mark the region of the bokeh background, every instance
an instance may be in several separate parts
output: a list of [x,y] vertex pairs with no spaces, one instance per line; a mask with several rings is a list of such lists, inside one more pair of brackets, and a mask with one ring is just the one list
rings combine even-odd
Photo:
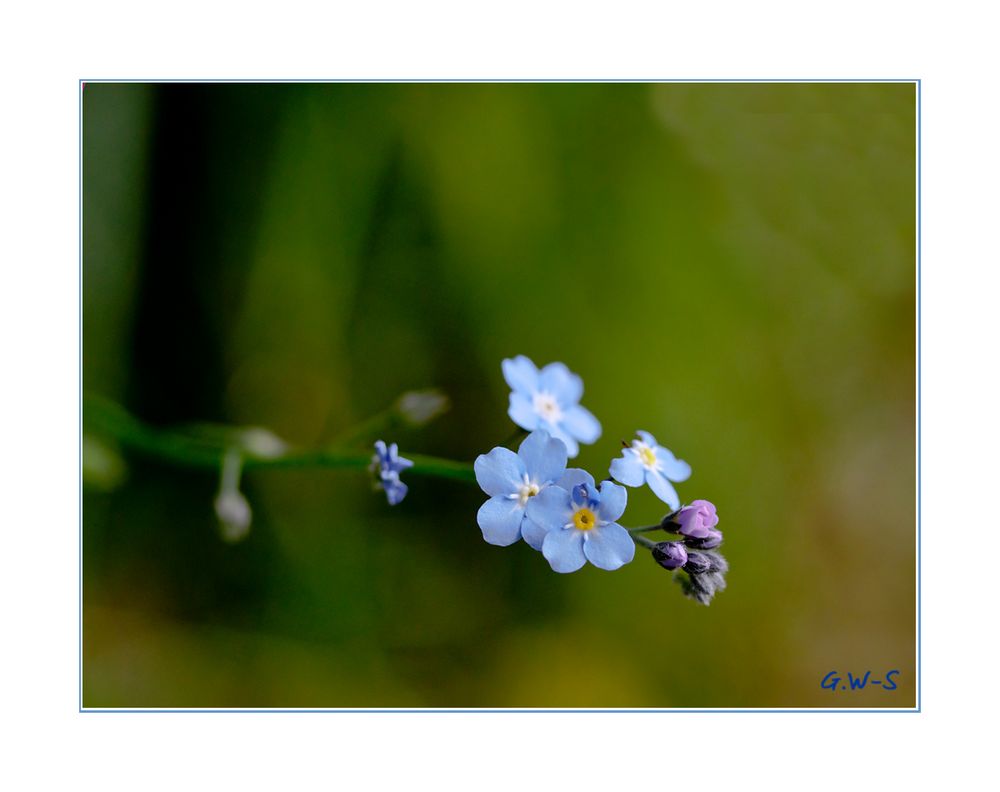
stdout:
[[[433,424],[395,436],[403,449],[470,461],[511,435],[501,358],[524,353],[540,364],[561,359],[585,380],[584,402],[602,421],[605,435],[576,460],[600,476],[625,439],[644,427],[694,467],[680,494],[717,503],[731,568],[728,587],[708,609],[688,600],[646,553],[615,574],[592,568],[559,576],[527,545],[496,548],[483,542],[474,515],[484,497],[474,485],[411,476],[408,499],[391,509],[361,471],[252,469],[243,478],[255,519],[244,542],[223,542],[212,506],[219,474],[137,457],[99,437],[87,437],[83,510],[83,704],[90,707],[695,707],[914,706],[915,694],[915,86],[907,84],[435,84],[179,85],[87,84],[83,96],[83,371],[85,392],[111,398],[156,427],[204,421],[265,426],[296,446],[319,446],[389,405],[402,391],[434,385],[449,393],[454,408]],[[826,692],[819,682],[831,670],[881,676],[898,668],[898,691]],[[650,492],[632,490],[626,525],[652,523],[664,510]]]

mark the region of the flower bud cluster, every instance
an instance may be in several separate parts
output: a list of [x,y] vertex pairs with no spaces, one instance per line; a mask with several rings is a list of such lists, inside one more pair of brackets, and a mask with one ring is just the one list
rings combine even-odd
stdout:
[[667,515],[659,526],[665,531],[680,535],[680,540],[660,542],[651,548],[653,559],[661,566],[670,571],[679,570],[687,574],[677,577],[685,595],[707,606],[716,593],[726,587],[725,574],[728,570],[728,562],[716,549],[722,544],[723,535],[716,527],[719,521],[714,504],[704,500],[696,500],[689,505]]

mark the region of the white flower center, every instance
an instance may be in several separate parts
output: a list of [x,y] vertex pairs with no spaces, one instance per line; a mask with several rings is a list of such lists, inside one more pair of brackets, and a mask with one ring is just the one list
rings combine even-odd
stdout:
[[549,392],[539,391],[534,394],[533,399],[533,406],[536,413],[545,420],[552,424],[558,423],[562,416],[562,412],[557,401]]
[[528,474],[523,475],[523,481],[519,486],[517,492],[508,496],[509,498],[517,500],[521,508],[525,507],[528,499],[535,496],[541,491],[541,487],[535,482],[529,479]]
[[648,470],[652,471],[658,469],[658,461],[655,450],[646,443],[639,441],[633,441],[632,446],[643,466]]

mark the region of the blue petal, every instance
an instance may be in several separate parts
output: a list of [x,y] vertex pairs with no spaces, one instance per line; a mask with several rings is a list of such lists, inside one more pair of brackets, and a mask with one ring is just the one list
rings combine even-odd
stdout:
[[548,422],[542,422],[542,426],[549,431],[552,436],[565,444],[568,457],[572,458],[577,456],[579,452],[579,445],[576,440],[559,425],[554,425]]
[[553,438],[543,430],[537,430],[529,435],[521,444],[518,451],[518,455],[524,463],[529,478],[541,484],[553,482],[563,474],[567,461],[567,451],[565,445],[558,440]]
[[404,499],[408,491],[408,486],[397,478],[392,479],[383,479],[381,483],[387,497],[389,505],[396,505]]
[[585,484],[581,484],[574,487],[570,492],[570,496],[571,508],[576,509],[583,507],[587,507],[594,509],[598,506],[600,499],[599,491],[593,487]]
[[509,405],[508,414],[512,421],[522,428],[531,431],[539,427],[541,420],[534,408],[531,400],[521,392],[511,392],[509,400]]
[[547,529],[539,525],[529,518],[526,517],[521,524],[521,530],[522,536],[526,543],[534,549],[541,551],[544,539],[548,532]]
[[484,539],[491,544],[501,546],[507,546],[517,542],[521,535],[521,526],[525,511],[519,506],[518,500],[501,497],[495,497],[486,501],[480,508],[477,515],[477,521],[482,531]]
[[593,476],[583,469],[573,468],[569,468],[555,484],[570,492],[576,486],[580,484],[587,484],[591,487],[595,487],[595,482]]
[[552,530],[545,536],[542,547],[542,552],[554,571],[562,573],[569,573],[579,570],[586,562],[586,557],[584,553],[582,532],[571,529]]
[[680,501],[675,489],[672,485],[662,474],[657,471],[648,471],[647,476],[647,482],[654,493],[659,498],[675,510],[680,508]]
[[582,443],[593,443],[600,437],[602,429],[599,421],[585,408],[579,405],[575,405],[564,413],[561,423],[564,429]]
[[381,466],[386,466],[388,463],[388,454],[385,442],[381,440],[377,440],[374,445],[376,452],[376,461]]
[[655,448],[657,445],[655,438],[648,432],[640,430],[636,433],[642,441],[647,445]]
[[627,486],[636,487],[641,486],[645,480],[645,470],[638,458],[632,451],[626,449],[624,456],[613,460],[610,467],[610,473],[613,478]]
[[536,367],[530,359],[523,355],[519,355],[512,359],[503,359],[502,364],[502,369],[505,380],[513,391],[530,394],[537,390],[539,375]]
[[484,492],[491,496],[497,496],[515,493],[523,482],[523,477],[526,472],[523,461],[511,450],[501,447],[496,447],[487,454],[478,456],[474,464],[474,469],[477,481]]
[[560,406],[564,409],[576,404],[580,399],[583,393],[583,383],[581,378],[570,371],[563,363],[555,362],[547,365],[541,370],[538,379],[538,389],[549,393],[555,397]]
[[610,571],[615,570],[634,559],[635,545],[631,537],[626,530],[616,523],[611,523],[587,532],[584,537],[583,551],[587,559],[595,566]]
[[624,487],[609,481],[603,481],[600,488],[600,501],[598,515],[601,521],[613,523],[623,514],[627,503],[627,493]]
[[526,512],[529,519],[540,527],[548,531],[561,528],[572,521],[572,511],[569,492],[557,486],[549,486],[527,501]]
[[677,459],[670,450],[662,447],[658,447],[655,449],[661,472],[669,479],[675,482],[682,482],[687,480],[691,474],[691,467],[687,462]]

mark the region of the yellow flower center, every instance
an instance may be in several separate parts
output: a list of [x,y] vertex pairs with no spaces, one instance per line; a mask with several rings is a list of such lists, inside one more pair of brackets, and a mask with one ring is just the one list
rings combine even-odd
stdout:
[[644,445],[638,451],[640,460],[644,466],[651,468],[656,466],[657,460],[655,452],[651,447]]
[[573,517],[573,524],[577,530],[586,531],[594,528],[597,524],[597,520],[596,516],[592,510],[586,507],[581,507],[574,512]]

